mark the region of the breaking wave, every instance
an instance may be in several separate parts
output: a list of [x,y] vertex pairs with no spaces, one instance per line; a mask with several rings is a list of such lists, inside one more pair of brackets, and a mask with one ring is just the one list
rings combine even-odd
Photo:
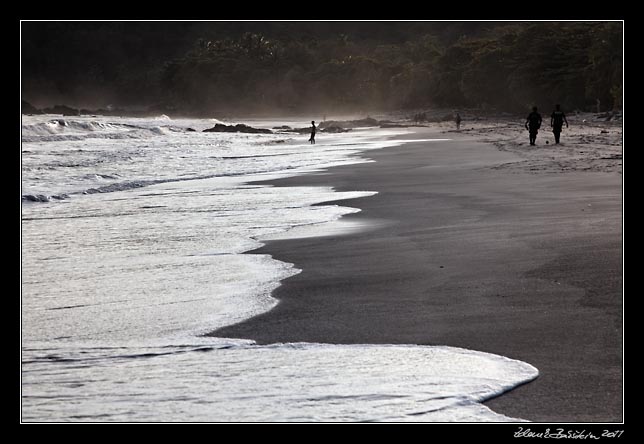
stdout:
[[146,126],[121,123],[104,122],[84,120],[60,119],[53,119],[47,122],[43,122],[22,126],[22,142],[53,142],[58,141],[81,140],[92,138],[115,139],[137,139],[168,134],[174,132],[187,132],[191,129],[170,125],[154,125]]

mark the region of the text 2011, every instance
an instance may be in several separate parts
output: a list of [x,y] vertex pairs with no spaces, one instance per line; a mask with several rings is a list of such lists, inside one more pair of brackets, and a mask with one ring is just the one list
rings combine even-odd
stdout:
[[610,430],[604,429],[600,435],[596,435],[597,432],[593,432],[584,430],[566,430],[562,428],[559,428],[552,430],[548,428],[543,431],[533,431],[529,428],[519,427],[517,431],[513,434],[515,438],[530,438],[553,439],[598,440],[604,438],[620,438],[623,434],[624,430]]
[[617,438],[621,437],[624,431],[622,430],[608,431],[610,430],[604,430],[601,436],[601,437],[606,438]]

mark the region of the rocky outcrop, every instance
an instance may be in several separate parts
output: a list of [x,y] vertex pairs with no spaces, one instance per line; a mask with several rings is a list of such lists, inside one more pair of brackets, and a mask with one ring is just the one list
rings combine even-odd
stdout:
[[245,133],[273,134],[273,133],[270,129],[255,128],[242,124],[233,125],[217,124],[213,127],[208,129],[203,130],[203,132],[222,132]]
[[342,133],[351,131],[351,129],[344,128],[340,126],[332,125],[334,126],[329,126],[325,128],[321,129],[321,132],[328,133]]
[[364,119],[345,121],[334,121],[330,120],[321,122],[318,126],[322,129],[334,126],[334,127],[347,128],[368,127],[372,127],[379,126],[380,122],[378,120],[368,117]]

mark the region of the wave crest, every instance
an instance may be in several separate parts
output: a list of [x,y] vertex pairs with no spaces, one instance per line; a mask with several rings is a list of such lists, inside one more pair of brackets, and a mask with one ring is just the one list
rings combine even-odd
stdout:
[[[168,134],[172,132],[181,132],[188,131],[188,129],[175,126],[153,124],[148,126],[109,122],[67,119],[53,119],[49,121],[22,125],[22,142],[43,142],[77,140],[82,140],[90,138],[121,139],[139,139]],[[167,119],[156,119],[165,121]]]

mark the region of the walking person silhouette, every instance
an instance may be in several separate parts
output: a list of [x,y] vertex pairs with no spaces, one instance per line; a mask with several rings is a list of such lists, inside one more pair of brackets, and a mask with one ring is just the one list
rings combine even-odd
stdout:
[[316,130],[315,121],[312,121],[311,124],[312,125],[311,129],[311,133],[310,138],[309,140],[311,144],[315,144],[315,140]]
[[530,145],[535,145],[537,134],[542,122],[542,116],[537,112],[537,108],[536,106],[532,108],[532,112],[527,116],[525,124],[525,128],[529,131],[529,135]]
[[555,139],[555,143],[558,144],[560,143],[560,136],[564,121],[568,129],[569,125],[565,115],[561,110],[559,104],[557,104],[554,110],[551,115],[551,122],[550,124],[553,129]]

